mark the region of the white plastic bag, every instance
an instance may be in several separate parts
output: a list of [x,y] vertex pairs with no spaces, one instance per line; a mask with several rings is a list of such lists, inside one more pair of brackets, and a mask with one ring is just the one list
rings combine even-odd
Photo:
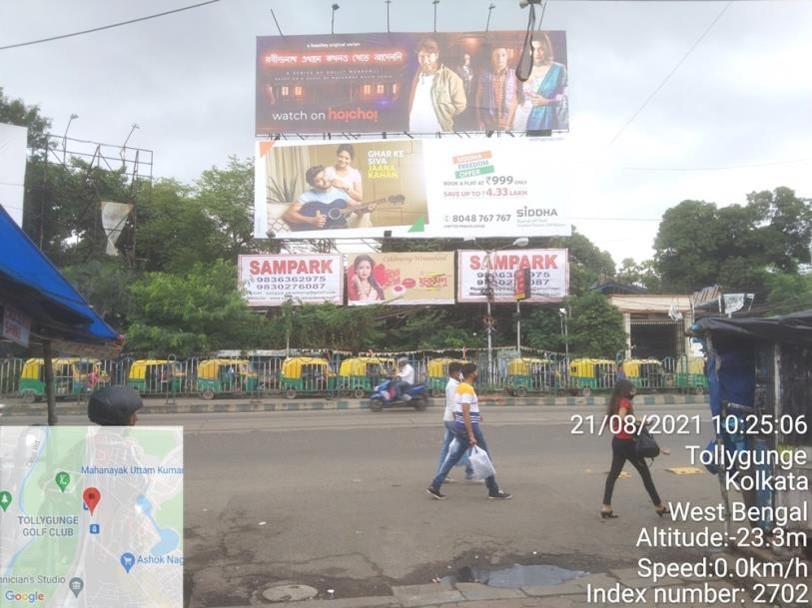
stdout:
[[472,448],[469,457],[470,463],[473,469],[475,479],[484,479],[495,474],[495,470],[489,457],[487,452],[478,446],[474,445]]

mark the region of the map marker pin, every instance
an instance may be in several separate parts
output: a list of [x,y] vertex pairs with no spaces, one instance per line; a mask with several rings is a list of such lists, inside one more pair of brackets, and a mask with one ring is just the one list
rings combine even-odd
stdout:
[[100,493],[98,489],[94,487],[90,487],[85,489],[83,493],[83,499],[89,510],[92,517],[95,508],[100,501],[101,497]]
[[79,595],[83,589],[84,584],[82,578],[75,577],[69,580],[69,588],[74,594],[77,599]]
[[0,507],[5,512],[10,505],[12,501],[12,495],[7,491],[2,491],[0,494]]
[[70,484],[70,477],[68,473],[62,472],[58,472],[55,478],[55,482],[62,492],[64,492],[66,487]]
[[126,572],[129,573],[133,566],[135,562],[135,556],[131,553],[128,552],[121,555],[120,561]]

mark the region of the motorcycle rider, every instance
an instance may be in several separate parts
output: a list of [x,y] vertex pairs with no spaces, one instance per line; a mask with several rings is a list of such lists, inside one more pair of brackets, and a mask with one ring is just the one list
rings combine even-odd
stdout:
[[407,357],[400,357],[397,361],[398,369],[394,383],[395,387],[395,400],[409,401],[412,397],[405,392],[414,385],[415,375],[414,369],[409,363]]

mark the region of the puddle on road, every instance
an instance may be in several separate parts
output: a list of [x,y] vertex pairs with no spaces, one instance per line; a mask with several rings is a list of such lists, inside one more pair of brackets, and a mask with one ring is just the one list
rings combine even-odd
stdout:
[[514,588],[534,586],[549,586],[556,585],[587,574],[585,571],[565,569],[552,565],[524,565],[516,564],[510,567],[493,570],[466,566],[458,570],[456,574],[447,576],[443,580],[450,583],[478,582],[492,587],[505,588]]

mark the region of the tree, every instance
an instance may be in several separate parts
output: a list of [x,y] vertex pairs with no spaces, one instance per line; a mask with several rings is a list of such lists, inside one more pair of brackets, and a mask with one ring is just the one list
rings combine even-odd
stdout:
[[661,280],[657,273],[653,260],[646,260],[638,265],[633,258],[624,258],[621,263],[621,267],[617,272],[616,277],[619,281],[628,285],[632,285],[643,288],[654,293],[661,291]]
[[110,325],[119,330],[123,330],[127,322],[129,312],[131,305],[129,288],[136,279],[137,274],[127,266],[121,257],[102,257],[97,259],[73,266],[66,267],[62,270],[66,277],[88,301],[92,303],[94,308]]
[[273,344],[278,347],[287,346],[296,349],[326,349],[356,351],[365,351],[371,348],[377,349],[383,341],[382,323],[380,317],[385,307],[379,305],[349,308],[330,304],[296,306],[290,302],[276,312],[276,318]]
[[549,239],[547,247],[566,248],[569,252],[570,276],[570,294],[581,294],[588,291],[602,276],[615,276],[615,264],[609,252],[599,250],[587,237],[578,233],[574,226],[572,235],[568,237],[556,237]]
[[752,291],[761,296],[765,295],[767,272],[797,272],[801,264],[809,263],[812,238],[812,213],[809,200],[798,198],[792,190],[781,187],[772,192],[751,193],[747,198],[747,206],[733,205],[721,208],[712,203],[697,201],[684,201],[664,214],[655,242],[655,265],[665,287],[674,292],[690,292],[718,282],[730,291]]
[[800,275],[784,273],[769,276],[766,282],[769,290],[766,300],[766,306],[757,306],[765,314],[770,315],[787,314],[812,309],[812,275]]
[[626,348],[626,336],[623,324],[623,317],[619,310],[613,306],[603,294],[593,291],[572,299],[569,303],[571,307],[571,315],[569,321],[569,329],[570,352],[576,356],[583,356],[614,359],[617,352]]
[[127,331],[128,350],[134,352],[166,355],[170,353],[180,357],[205,353],[226,348],[248,349],[266,347],[271,334],[269,324],[265,318],[250,311],[237,288],[236,270],[234,265],[221,261],[215,261],[207,265],[197,264],[183,275],[159,272],[149,273],[132,285],[130,292],[132,299],[131,323]]
[[234,156],[230,156],[228,166],[224,169],[213,167],[203,172],[195,184],[195,194],[201,208],[214,224],[215,229],[212,246],[227,259],[236,262],[238,254],[250,251],[253,239],[254,175],[253,159],[240,160]]
[[39,106],[26,106],[22,100],[9,98],[4,95],[2,87],[0,87],[0,122],[28,128],[27,143],[34,156],[41,158],[47,153],[48,143],[48,131],[51,126],[51,119],[41,116]]

